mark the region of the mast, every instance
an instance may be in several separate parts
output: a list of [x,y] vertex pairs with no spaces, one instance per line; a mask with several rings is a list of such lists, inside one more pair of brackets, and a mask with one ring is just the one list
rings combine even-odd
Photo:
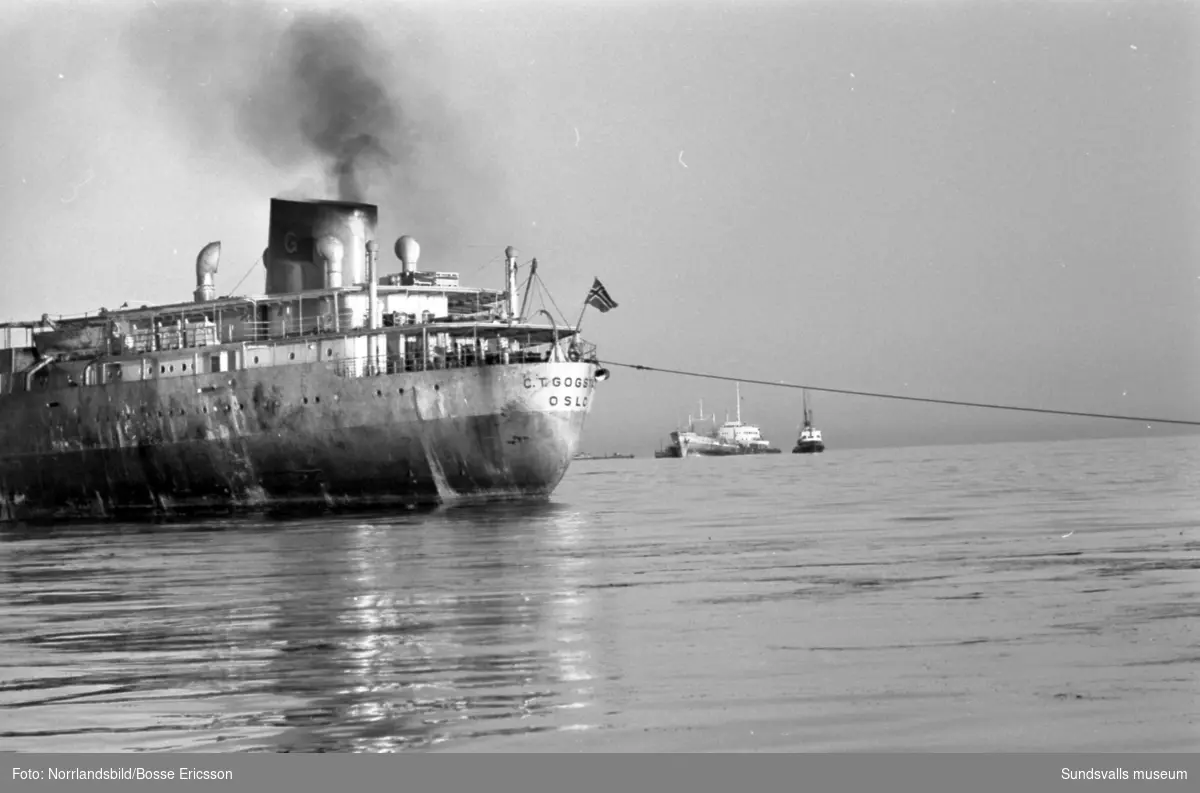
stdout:
[[737,410],[737,421],[740,426],[741,421],[740,398],[740,382],[736,384]]

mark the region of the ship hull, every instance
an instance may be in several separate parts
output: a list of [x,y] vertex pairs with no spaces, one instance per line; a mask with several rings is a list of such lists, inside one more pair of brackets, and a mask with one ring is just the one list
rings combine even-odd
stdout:
[[672,442],[671,449],[676,452],[675,456],[682,458],[690,456],[727,456],[737,453],[737,447],[723,443],[718,439],[692,432],[672,432],[671,437]]
[[802,454],[823,452],[825,447],[822,441],[804,441],[797,443],[793,450],[793,453]]
[[752,447],[729,444],[685,442],[679,445],[668,448],[663,456],[674,457],[697,456],[712,456],[717,457],[768,454],[776,454],[781,453],[780,449],[769,447]]
[[19,395],[6,398],[0,430],[0,521],[120,519],[302,509],[368,509],[547,498],[562,479],[576,451],[595,388],[593,365],[564,362],[464,368],[357,377],[342,376],[332,365],[303,365]]
[[[756,448],[740,446],[723,446],[719,447],[705,446],[693,446],[689,445],[686,452],[686,456],[733,456],[775,454],[782,453],[779,448]],[[681,456],[677,454],[673,456]]]
[[695,456],[717,457],[734,456],[740,454],[739,449],[722,446],[712,445],[702,445],[684,444],[680,457]]

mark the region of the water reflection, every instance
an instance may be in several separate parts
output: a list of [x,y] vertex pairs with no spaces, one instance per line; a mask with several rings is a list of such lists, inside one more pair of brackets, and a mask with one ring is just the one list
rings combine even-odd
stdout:
[[[552,504],[452,510],[393,518],[246,524],[227,532],[172,526],[132,534],[109,528],[73,529],[69,536],[7,534],[5,561],[0,566],[0,602],[6,639],[20,650],[2,666],[0,737],[24,750],[46,750],[48,738],[60,750],[388,751],[433,746],[453,739],[594,726],[585,715],[593,700],[590,561],[582,550],[588,525],[580,513]],[[87,727],[65,728],[61,716],[85,714]]]
[[583,513],[575,511],[562,514],[552,522],[548,536],[558,552],[552,555],[556,568],[553,580],[558,582],[560,590],[553,594],[548,610],[555,646],[553,653],[557,666],[558,679],[566,685],[559,707],[568,712],[578,711],[562,729],[583,730],[597,727],[593,664],[593,650],[590,646],[588,631],[594,620],[595,588],[585,588],[593,561],[584,551],[586,523]]

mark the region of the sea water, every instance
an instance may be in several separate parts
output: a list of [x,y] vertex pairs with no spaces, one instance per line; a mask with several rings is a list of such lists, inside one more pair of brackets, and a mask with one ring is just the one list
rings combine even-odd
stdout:
[[1200,751],[1200,436],[1170,438],[860,450],[729,458],[576,461],[549,504],[281,521],[260,519],[166,525],[116,525],[0,530],[0,750],[48,751]]

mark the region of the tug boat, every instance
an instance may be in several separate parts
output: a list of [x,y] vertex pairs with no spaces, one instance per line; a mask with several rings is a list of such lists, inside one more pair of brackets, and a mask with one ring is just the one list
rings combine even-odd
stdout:
[[821,431],[812,426],[812,414],[807,403],[807,391],[803,395],[803,425],[792,453],[819,453],[825,450]]

